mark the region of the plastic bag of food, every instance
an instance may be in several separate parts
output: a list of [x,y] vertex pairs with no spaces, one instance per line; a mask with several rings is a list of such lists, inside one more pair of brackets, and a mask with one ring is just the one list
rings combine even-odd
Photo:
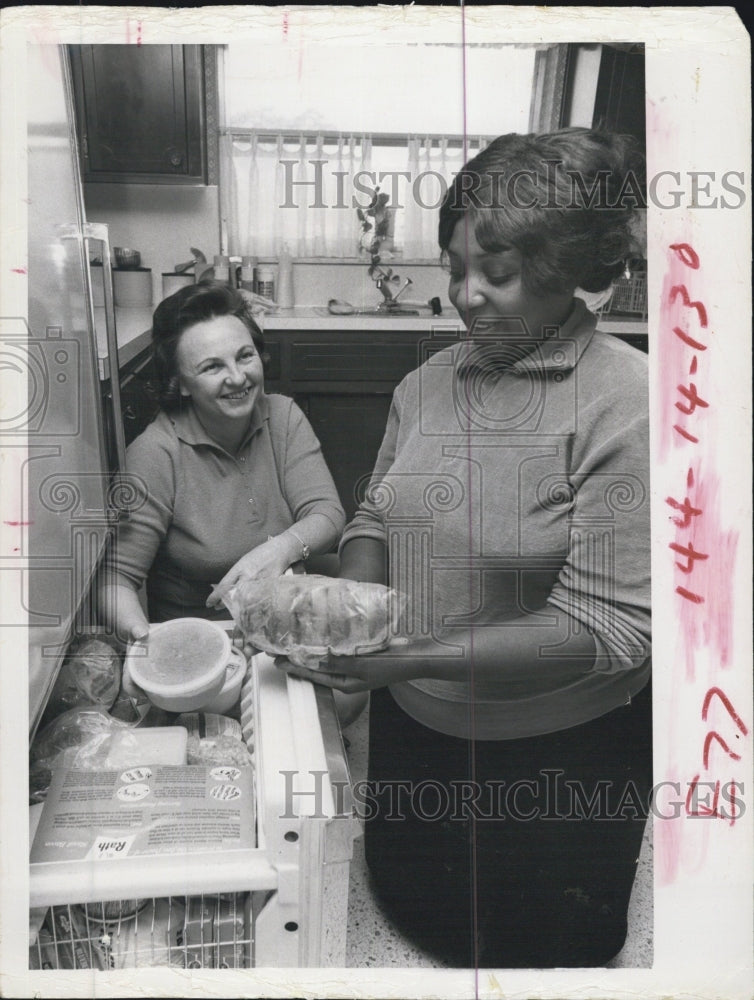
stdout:
[[314,669],[330,653],[341,656],[372,652],[386,647],[397,626],[403,601],[396,591],[382,585],[314,575],[291,575],[242,582],[231,589],[225,599],[226,606],[246,638],[256,648],[273,655],[285,656],[294,664]]
[[230,735],[219,735],[211,738],[205,737],[190,736],[187,745],[187,764],[194,765],[248,767],[253,766],[253,760],[246,745],[242,740]]
[[66,759],[66,765],[73,767],[95,769],[100,767],[109,750],[113,733],[130,728],[128,724],[113,718],[102,708],[91,707],[71,709],[56,718],[38,734],[32,745],[30,753],[30,802],[44,801],[50,784],[53,769],[62,761],[62,755],[70,748],[77,748],[74,759]]
[[83,705],[94,705],[107,710],[115,703],[121,684],[121,671],[120,658],[115,649],[100,639],[89,638],[75,641],[72,645],[57,677],[48,705],[48,713],[55,714]]

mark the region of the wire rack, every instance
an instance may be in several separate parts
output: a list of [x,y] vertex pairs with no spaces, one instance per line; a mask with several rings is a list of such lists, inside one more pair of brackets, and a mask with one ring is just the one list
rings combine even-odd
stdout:
[[262,904],[264,893],[239,893],[129,900],[118,903],[68,904],[49,907],[30,947],[30,969],[81,969],[114,970],[143,967],[166,966],[188,969],[231,969],[252,968],[254,963],[253,932],[254,911]]
[[632,274],[630,278],[619,278],[614,282],[612,296],[602,310],[603,314],[619,314],[638,315],[646,319],[648,314],[647,305],[647,275],[643,271]]

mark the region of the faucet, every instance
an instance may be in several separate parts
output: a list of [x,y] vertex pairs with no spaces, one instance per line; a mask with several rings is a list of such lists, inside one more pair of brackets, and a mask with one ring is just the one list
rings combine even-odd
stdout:
[[376,286],[383,296],[383,301],[379,306],[380,309],[388,310],[398,307],[398,298],[404,292],[407,287],[413,283],[411,278],[406,278],[403,285],[394,294],[387,283],[391,280],[396,281],[400,280],[397,275],[393,276],[391,270],[383,274],[376,281]]

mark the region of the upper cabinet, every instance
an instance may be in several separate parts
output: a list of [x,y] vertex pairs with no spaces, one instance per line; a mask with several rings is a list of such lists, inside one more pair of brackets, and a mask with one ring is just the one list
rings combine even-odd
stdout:
[[84,182],[114,182],[184,184],[212,183],[213,150],[207,142],[208,118],[212,119],[214,78],[205,63],[213,60],[214,52],[195,45],[83,45],[70,47]]

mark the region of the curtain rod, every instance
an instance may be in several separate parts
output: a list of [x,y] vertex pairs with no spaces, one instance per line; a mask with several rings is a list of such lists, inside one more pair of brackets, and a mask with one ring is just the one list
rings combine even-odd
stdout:
[[309,141],[315,141],[319,138],[329,141],[336,141],[343,138],[370,139],[375,145],[403,145],[410,139],[437,142],[447,140],[449,144],[462,146],[466,142],[491,142],[491,137],[482,135],[464,136],[460,134],[452,135],[437,133],[393,133],[321,130],[275,130],[225,126],[218,129],[221,135],[275,139],[282,137],[284,141],[295,142],[305,138]]

